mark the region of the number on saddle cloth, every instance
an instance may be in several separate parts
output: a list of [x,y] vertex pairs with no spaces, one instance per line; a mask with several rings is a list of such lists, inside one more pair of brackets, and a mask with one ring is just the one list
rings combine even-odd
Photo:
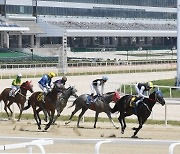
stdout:
[[129,103],[130,107],[135,107],[135,105],[137,98],[136,96],[132,96],[131,100],[130,101],[130,105]]
[[40,92],[42,93],[39,93],[37,97],[37,101],[44,101],[45,94],[43,93],[45,92]]
[[15,97],[16,95],[20,90],[21,89],[18,89],[13,92],[12,88],[9,92],[9,96]]

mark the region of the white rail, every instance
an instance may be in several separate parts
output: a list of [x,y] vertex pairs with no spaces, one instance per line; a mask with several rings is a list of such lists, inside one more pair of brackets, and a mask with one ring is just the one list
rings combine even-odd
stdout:
[[28,149],[28,153],[31,154],[32,152],[32,150],[33,146],[37,146],[40,150],[42,154],[45,154],[45,150],[43,146],[44,145],[48,145],[53,144],[53,140],[48,140],[42,139],[40,140],[35,140],[30,142],[20,143],[14,144],[0,145],[0,150],[4,151],[6,150],[15,149],[22,148],[26,148]]

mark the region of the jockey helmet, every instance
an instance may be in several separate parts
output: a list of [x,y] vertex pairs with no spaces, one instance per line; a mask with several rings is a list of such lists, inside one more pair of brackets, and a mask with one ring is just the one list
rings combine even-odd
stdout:
[[107,82],[108,78],[107,76],[103,76],[102,78],[105,82],[106,80]]
[[22,77],[22,74],[20,73],[18,73],[17,77]]
[[62,80],[66,82],[67,81],[67,77],[65,75],[64,77],[63,75]]
[[47,75],[51,78],[52,78],[56,76],[57,75],[53,72],[51,72]]
[[148,87],[153,88],[153,83],[152,82],[148,82]]

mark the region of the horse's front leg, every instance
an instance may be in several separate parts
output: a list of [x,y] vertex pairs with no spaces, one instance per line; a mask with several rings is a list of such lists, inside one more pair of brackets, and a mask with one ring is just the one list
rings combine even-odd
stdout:
[[20,105],[18,106],[20,110],[19,117],[18,115],[18,120],[16,121],[20,121],[23,110],[24,106],[24,105],[23,103],[20,107]]
[[55,110],[51,111],[49,123],[47,124],[44,130],[47,130],[50,126],[52,124],[54,117]]
[[115,124],[111,116],[111,112],[110,111],[106,112],[106,113],[109,119],[115,128],[118,129],[119,127],[115,125]]
[[135,130],[134,134],[133,134],[132,138],[136,138],[136,135],[142,127],[144,123],[146,120],[141,119],[143,118],[138,117],[139,125],[139,127],[135,128],[134,126],[133,130]]
[[10,107],[13,103],[11,100],[7,105],[7,107],[9,110],[11,114],[10,116],[12,117],[13,113]]
[[63,110],[59,109],[57,111],[57,115],[54,117],[52,125],[53,123],[54,125],[57,119],[60,115]]
[[96,111],[95,115],[95,119],[94,128],[96,128],[97,119],[98,119],[99,112]]

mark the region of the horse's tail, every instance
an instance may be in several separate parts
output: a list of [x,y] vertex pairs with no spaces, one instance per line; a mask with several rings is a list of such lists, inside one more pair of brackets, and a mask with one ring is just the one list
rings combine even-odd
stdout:
[[126,103],[129,96],[130,95],[126,95],[122,97],[121,97],[115,104],[113,108],[111,108],[111,113],[120,112],[124,107],[125,103]]
[[2,101],[2,95],[0,93],[0,101]]
[[113,108],[111,108],[111,113],[114,113],[118,111],[119,113],[119,106],[121,105],[119,105],[121,101],[121,99],[119,99],[115,104]]
[[26,110],[30,108],[31,106],[31,104],[29,100],[28,101],[28,105],[23,108],[23,110]]
[[73,104],[68,107],[69,108],[73,107],[76,103],[77,98],[73,103]]

